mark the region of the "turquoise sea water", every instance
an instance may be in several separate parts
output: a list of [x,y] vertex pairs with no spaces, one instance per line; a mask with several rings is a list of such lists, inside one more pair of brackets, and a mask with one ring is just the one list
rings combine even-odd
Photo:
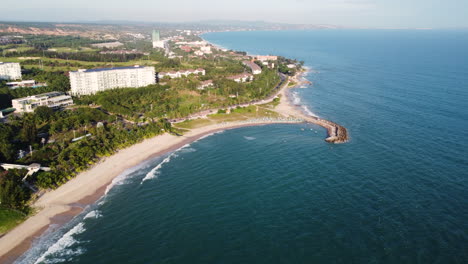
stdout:
[[348,144],[332,145],[323,142],[327,132],[315,125],[274,125],[236,129],[209,136],[173,153],[147,162],[123,174],[105,197],[57,232],[44,236],[18,263],[164,263],[468,263],[468,31],[410,31],[326,30],[315,31],[214,33],[203,36],[208,40],[225,47],[257,54],[278,54],[303,60],[312,70],[307,77],[314,85],[293,90],[294,99],[312,113],[339,123],[348,128],[352,139]]

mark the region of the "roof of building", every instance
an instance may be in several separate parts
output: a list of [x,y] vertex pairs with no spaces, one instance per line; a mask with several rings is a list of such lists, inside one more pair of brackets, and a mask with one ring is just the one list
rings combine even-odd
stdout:
[[45,97],[47,98],[51,98],[66,95],[62,92],[52,91],[54,92],[51,92],[40,94],[30,96],[26,97],[13,99],[13,100],[20,101],[32,99],[36,99]]
[[261,71],[261,69],[256,63],[249,61],[243,61],[243,64],[251,68],[253,72],[254,71]]
[[138,69],[150,67],[151,66],[141,66],[138,65],[134,66],[129,66],[121,67],[105,68],[89,69],[74,71],[70,71],[73,72],[99,72],[106,71],[117,70],[134,69]]

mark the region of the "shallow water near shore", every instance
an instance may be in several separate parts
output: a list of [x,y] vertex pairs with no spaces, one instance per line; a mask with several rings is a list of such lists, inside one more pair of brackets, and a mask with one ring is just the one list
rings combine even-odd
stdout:
[[315,125],[271,125],[230,130],[201,139],[174,152],[148,161],[122,175],[107,195],[57,232],[47,235],[20,259],[19,263],[466,263],[468,259],[468,88],[468,31],[412,31],[324,30],[320,31],[259,32],[236,32],[207,34],[203,38],[222,46],[255,54],[278,54],[303,60],[312,70],[307,77],[314,85],[291,91],[296,101],[312,113],[345,126],[352,137],[348,144],[334,145],[323,142],[327,131]]

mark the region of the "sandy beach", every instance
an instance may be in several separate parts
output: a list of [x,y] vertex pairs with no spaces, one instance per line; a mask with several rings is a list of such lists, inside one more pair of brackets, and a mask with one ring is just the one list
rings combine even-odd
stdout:
[[[278,93],[282,99],[274,110],[282,115],[284,119],[264,119],[240,121],[210,125],[193,129],[182,136],[176,136],[168,134],[160,135],[119,151],[113,155],[102,160],[86,171],[81,173],[76,177],[57,189],[46,193],[37,200],[33,205],[37,213],[2,237],[0,239],[0,263],[8,263],[12,262],[30,248],[35,238],[39,236],[52,224],[62,224],[70,220],[84,209],[88,205],[93,203],[105,194],[106,188],[111,184],[113,179],[125,171],[149,159],[178,149],[189,143],[214,132],[248,126],[263,125],[277,123],[297,123],[314,121],[299,111],[287,98],[287,93],[289,82],[286,82]],[[300,77],[296,76],[292,79],[298,84]]]

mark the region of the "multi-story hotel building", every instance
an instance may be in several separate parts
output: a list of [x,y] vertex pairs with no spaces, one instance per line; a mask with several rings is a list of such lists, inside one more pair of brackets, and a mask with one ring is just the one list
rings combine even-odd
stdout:
[[35,109],[40,106],[46,106],[55,109],[74,104],[71,96],[65,94],[60,92],[48,92],[50,93],[39,94],[37,95],[14,99],[12,101],[12,107],[16,109],[15,111],[20,113],[25,112],[34,112]]
[[4,62],[0,62],[0,79],[7,80],[14,80],[21,79],[22,77],[21,72],[21,68],[19,63],[12,63]]
[[99,69],[81,70],[70,72],[71,94],[75,96],[94,94],[101,91],[118,88],[135,88],[147,86],[156,83],[155,72],[154,67],[138,66],[131,67],[105,68]]

